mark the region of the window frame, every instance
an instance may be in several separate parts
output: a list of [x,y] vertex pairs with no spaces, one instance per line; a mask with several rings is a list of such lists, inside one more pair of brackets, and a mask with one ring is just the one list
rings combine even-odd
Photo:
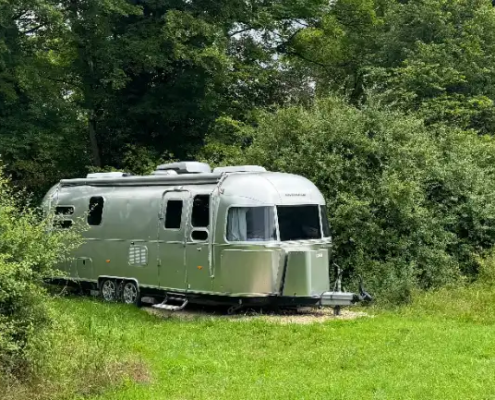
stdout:
[[[74,222],[72,216],[75,214],[76,208],[74,205],[66,204],[61,205],[57,203],[54,207],[54,215],[55,219],[52,223],[52,228],[59,230],[65,230],[70,229],[74,226]],[[58,212],[59,208],[65,208],[70,209],[73,211],[69,214]],[[65,223],[69,223],[69,226],[61,226]]]
[[[213,197],[211,191],[206,193],[191,193],[189,209],[187,217],[187,226],[189,227],[189,231],[187,235],[187,239],[186,243],[207,243],[211,242],[211,237],[212,217],[213,213],[212,206],[212,199]],[[194,201],[197,196],[208,196],[208,226],[194,226],[192,221],[194,206]],[[204,231],[207,235],[207,239],[201,240],[193,239],[192,235],[196,231]]]
[[[74,215],[76,211],[76,207],[73,205],[56,205],[55,208],[55,215],[57,215],[65,217],[72,216]],[[68,214],[63,213],[59,213],[57,212],[59,208],[67,208],[72,209],[72,212]]]
[[[319,207],[320,223],[320,227],[322,239],[329,239],[332,237],[331,232],[330,224],[328,220],[328,210],[325,203],[325,205],[320,204]],[[328,236],[325,236],[323,220],[325,220],[323,219],[325,213],[326,221],[326,225],[328,228]]]
[[[318,218],[320,237],[309,239],[303,239],[281,240],[280,231],[279,234],[279,243],[303,242],[318,243],[330,239],[323,236],[323,229],[321,217],[321,204],[317,203],[302,203],[300,204],[278,204],[274,207],[278,210],[278,207],[304,207],[313,206],[317,208]],[[277,214],[277,223],[278,221],[278,213]]]
[[[278,216],[277,209],[276,205],[257,204],[253,205],[248,205],[232,204],[227,207],[225,214],[224,226],[223,239],[225,243],[235,245],[239,244],[248,245],[263,245],[267,244],[280,242],[280,238]],[[256,208],[259,207],[269,207],[273,209],[274,213],[275,222],[276,238],[272,240],[268,241],[230,241],[227,239],[228,225],[228,220],[229,212],[231,208]]]
[[[100,196],[96,195],[97,196],[91,196],[88,201],[88,215],[86,219],[87,224],[91,227],[95,227],[102,226],[103,222],[103,218],[106,200],[105,196],[99,195]],[[101,198],[103,201],[102,205],[100,222],[97,224],[92,224],[89,222],[90,214],[91,216],[91,211],[90,207],[92,202],[90,200],[96,198]]]
[[[66,230],[71,229],[74,225],[74,221],[71,219],[61,219],[55,222],[54,221],[53,228],[56,230]],[[69,226],[62,226],[63,223],[69,223]]]
[[[205,243],[209,242],[210,236],[210,232],[207,228],[199,227],[197,228],[192,228],[189,235],[190,243]],[[193,233],[195,232],[206,232],[207,237],[206,238],[201,240],[195,239],[193,237]]]
[[[197,229],[205,229],[209,230],[208,228],[211,226],[212,222],[212,200],[212,194],[210,193],[195,193],[191,198],[190,212],[189,219],[189,225],[191,226],[192,230]],[[194,202],[197,196],[207,196],[209,200],[208,201],[208,224],[205,226],[199,226],[193,225]]]
[[[182,230],[183,226],[183,222],[184,206],[185,202],[184,199],[177,199],[171,198],[167,200],[165,204],[163,228],[164,229],[168,231],[174,231],[179,232]],[[181,202],[180,224],[178,228],[167,228],[166,225],[167,221],[167,217],[168,203],[171,201]]]

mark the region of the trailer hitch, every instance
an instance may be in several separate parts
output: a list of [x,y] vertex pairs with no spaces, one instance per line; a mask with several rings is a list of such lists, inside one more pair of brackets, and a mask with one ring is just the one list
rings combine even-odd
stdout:
[[359,281],[359,291],[360,301],[367,302],[372,302],[373,300],[373,298],[364,288],[362,275],[358,275]]
[[[365,290],[362,276],[358,274],[359,284],[359,294],[354,294],[353,302],[372,302],[373,298],[370,293]],[[337,275],[334,286],[334,292],[342,292],[342,276],[344,271],[338,264],[334,263],[333,264],[337,269]]]

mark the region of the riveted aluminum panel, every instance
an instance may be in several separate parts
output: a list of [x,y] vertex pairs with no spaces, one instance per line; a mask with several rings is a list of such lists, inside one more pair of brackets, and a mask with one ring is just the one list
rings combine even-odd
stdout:
[[329,290],[328,250],[324,249],[319,250],[313,250],[291,251],[288,254],[287,266],[283,294],[285,296],[294,296],[298,297],[305,296],[321,296],[321,294]]
[[279,258],[279,253],[270,249],[250,250],[244,250],[237,249],[233,250],[224,250],[221,254],[222,283],[223,291],[232,294],[253,294],[266,295],[275,292],[275,285],[277,277]]

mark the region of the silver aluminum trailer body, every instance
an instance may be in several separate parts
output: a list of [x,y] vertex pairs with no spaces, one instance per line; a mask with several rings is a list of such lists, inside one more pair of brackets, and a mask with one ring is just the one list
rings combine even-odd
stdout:
[[360,299],[357,294],[331,291],[329,250],[331,245],[323,196],[313,183],[303,177],[291,174],[268,172],[258,167],[233,167],[211,172],[204,164],[199,171],[189,172],[200,163],[178,163],[160,167],[153,176],[99,175],[81,179],[63,180],[45,195],[43,205],[46,211],[53,211],[64,219],[61,227],[68,227],[80,217],[90,225],[85,234],[85,242],[73,255],[72,261],[61,267],[72,280],[95,285],[108,300],[123,285],[125,302],[136,302],[143,296],[147,301],[183,299],[183,306],[189,301],[233,304],[346,306]]

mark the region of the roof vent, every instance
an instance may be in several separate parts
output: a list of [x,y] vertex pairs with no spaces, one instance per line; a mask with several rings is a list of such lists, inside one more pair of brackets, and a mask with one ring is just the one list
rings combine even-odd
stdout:
[[220,167],[214,168],[213,172],[215,173],[219,173],[240,172],[266,172],[265,168],[261,166],[251,165],[246,165],[242,166],[230,166]]
[[211,169],[209,165],[205,163],[191,161],[189,162],[179,162],[160,165],[157,167],[157,171],[166,171],[171,170],[175,171],[179,174],[183,174],[206,173],[211,173]]
[[98,173],[88,173],[86,178],[95,179],[104,179],[119,178],[124,177],[132,175],[124,172],[100,172]]

